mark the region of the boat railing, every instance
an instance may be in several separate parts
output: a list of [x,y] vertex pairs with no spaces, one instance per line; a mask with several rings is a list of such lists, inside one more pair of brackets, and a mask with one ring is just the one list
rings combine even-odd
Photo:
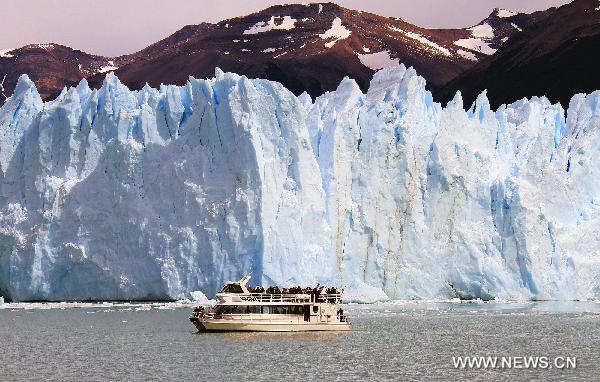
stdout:
[[238,295],[242,301],[257,302],[261,302],[265,303],[276,302],[301,303],[309,303],[313,302],[318,303],[334,303],[338,304],[342,302],[341,294],[337,293],[333,294],[328,294],[324,293],[318,294],[311,293],[295,294],[290,294],[282,293],[278,294],[256,293],[251,293],[249,294],[240,294]]

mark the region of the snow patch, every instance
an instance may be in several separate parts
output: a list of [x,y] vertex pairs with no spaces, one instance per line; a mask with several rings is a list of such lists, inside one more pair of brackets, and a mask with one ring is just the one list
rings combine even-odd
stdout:
[[500,18],[505,18],[514,16],[518,14],[519,13],[515,12],[505,9],[499,9],[497,15]]
[[468,49],[479,52],[483,54],[490,55],[494,54],[497,51],[489,45],[490,40],[494,38],[494,32],[493,27],[486,23],[482,23],[484,24],[477,25],[467,29],[471,31],[471,38],[460,39],[454,42],[455,45]]
[[[433,48],[435,51],[435,53],[440,53],[446,56],[452,56],[451,52],[446,48],[436,43],[417,33],[403,30],[392,26],[388,26],[388,28],[400,33],[414,40],[418,41],[422,44],[427,48]],[[431,49],[426,49],[429,50]]]
[[269,53],[277,51],[277,49],[275,48],[268,48],[262,51],[264,53]]
[[337,16],[333,21],[330,29],[319,35],[320,38],[324,40],[332,40],[325,44],[325,48],[330,48],[334,46],[336,42],[341,40],[346,39],[351,36],[351,31],[346,28],[342,23],[341,19]]
[[473,61],[477,61],[478,59],[476,55],[471,52],[459,49],[457,52],[459,55],[465,58]]
[[492,26],[486,23],[484,23],[467,29],[470,30],[473,37],[480,38],[490,39],[494,37],[494,32]]
[[46,44],[36,44],[32,45],[46,50],[53,49],[54,49],[54,44],[48,43],[44,43]]
[[511,23],[511,26],[516,29],[520,32],[523,30],[519,27],[519,26],[514,23]]
[[248,29],[243,32],[244,35],[251,35],[260,33],[264,33],[273,30],[290,30],[295,28],[295,24],[297,20],[289,16],[284,16],[279,24],[276,24],[276,17],[272,16],[268,21],[255,23],[255,25]]
[[468,38],[466,39],[461,39],[454,42],[455,45],[468,49],[480,52],[487,55],[491,55],[495,53],[497,49],[491,48],[487,42],[479,38]]
[[399,60],[390,56],[390,52],[385,50],[376,53],[364,54],[358,54],[358,58],[363,65],[371,69],[376,70],[399,65]]
[[111,72],[118,69],[119,67],[115,65],[114,61],[111,60],[107,62],[107,65],[103,66],[98,69],[98,73],[104,73]]
[[0,51],[0,57],[3,58],[12,58],[15,56],[9,53],[16,49],[3,49],[1,50]]

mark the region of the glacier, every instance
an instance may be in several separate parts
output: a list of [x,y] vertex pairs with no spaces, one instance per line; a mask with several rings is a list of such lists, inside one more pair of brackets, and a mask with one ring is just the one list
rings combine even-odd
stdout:
[[297,97],[278,83],[216,70],[214,79],[191,79],[183,86],[164,86],[131,91],[110,72],[99,90],[92,90],[84,80],[76,87],[65,89],[55,100],[43,103],[32,81],[24,75],[0,112],[0,294],[14,301],[105,300],[172,300],[188,297],[195,290],[212,297],[222,283],[251,273],[253,282],[286,285],[318,283],[344,285],[351,296],[369,295],[371,299],[448,299],[570,300],[600,299],[600,91],[574,96],[567,111],[543,98],[534,97],[492,110],[484,92],[470,109],[465,110],[460,93],[445,107],[434,102],[424,80],[412,69],[401,65],[376,72],[366,95],[352,79],[344,79],[337,89],[313,100],[306,94]]

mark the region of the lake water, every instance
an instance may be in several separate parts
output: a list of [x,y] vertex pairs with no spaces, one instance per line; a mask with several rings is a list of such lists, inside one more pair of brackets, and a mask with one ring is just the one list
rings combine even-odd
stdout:
[[[334,380],[346,381],[429,380],[600,380],[600,302],[554,303],[509,303],[395,302],[384,304],[346,306],[353,320],[354,330],[348,333],[301,333],[297,334],[233,333],[198,334],[188,319],[190,308],[174,304],[79,304],[75,305],[5,304],[0,310],[0,380],[49,380],[66,381],[128,380],[295,381]],[[516,369],[458,369],[453,366],[452,356],[489,356],[501,357],[546,356],[553,366],[557,356],[576,358],[576,368]]]

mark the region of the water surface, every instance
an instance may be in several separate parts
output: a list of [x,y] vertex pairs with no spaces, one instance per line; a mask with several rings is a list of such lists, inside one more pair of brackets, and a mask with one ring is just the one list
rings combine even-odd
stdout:
[[[467,378],[477,380],[598,380],[600,373],[600,302],[559,303],[496,303],[474,304],[446,302],[394,302],[374,305],[350,305],[345,308],[353,319],[354,330],[349,333],[222,333],[198,334],[187,318],[191,308],[175,304],[79,304],[73,305],[7,304],[0,308],[0,374],[2,380],[134,380],[177,380],[254,381],[368,380],[377,381],[419,379],[434,380],[458,380]],[[464,356],[561,356],[576,357],[576,369],[505,369],[467,370],[454,368],[451,357]]]

